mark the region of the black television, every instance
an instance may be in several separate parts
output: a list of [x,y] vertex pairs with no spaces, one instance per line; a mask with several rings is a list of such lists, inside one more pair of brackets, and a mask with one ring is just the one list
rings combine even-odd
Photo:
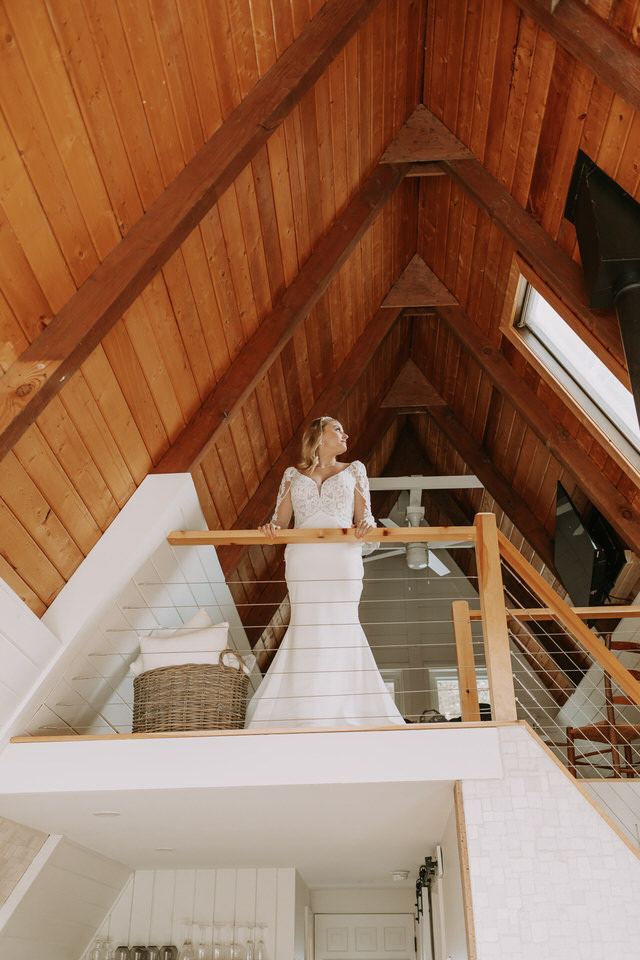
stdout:
[[557,487],[554,561],[557,573],[568,594],[573,606],[581,607],[602,605],[609,600],[611,591],[625,560],[623,547],[614,531],[602,515],[593,507],[587,520],[583,520],[560,482]]

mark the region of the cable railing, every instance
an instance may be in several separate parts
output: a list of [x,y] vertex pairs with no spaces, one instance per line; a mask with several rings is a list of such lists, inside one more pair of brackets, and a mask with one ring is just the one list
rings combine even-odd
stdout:
[[[561,761],[580,779],[627,778],[639,775],[640,717],[640,645],[611,627],[640,616],[640,607],[570,608],[497,529],[494,514],[478,514],[473,525],[462,527],[377,528],[367,533],[364,540],[379,547],[365,563],[364,587],[357,614],[375,658],[371,672],[380,672],[406,723],[504,721],[526,720]],[[206,577],[195,571],[197,583],[142,583],[119,606],[128,623],[114,622],[107,641],[84,656],[83,665],[74,678],[41,708],[46,721],[27,730],[29,736],[123,735],[131,733],[135,681],[130,669],[140,653],[141,636],[155,638],[173,626],[174,637],[188,637],[188,616],[207,592]],[[227,645],[246,657],[257,657],[249,670],[248,697],[257,690],[290,622],[282,565],[277,578],[245,583],[237,573],[226,582],[234,602],[217,606],[217,619],[237,617],[230,631]],[[265,536],[256,530],[176,531],[167,538],[174,553],[232,545],[265,545]],[[475,564],[451,565],[443,579],[429,570],[411,571],[400,553],[410,544],[424,544],[439,557],[459,548]],[[277,530],[274,544],[356,542],[353,530]],[[341,667],[331,667],[332,641],[328,630],[326,669],[339,684]],[[334,719],[329,698],[325,714],[318,708],[316,719],[331,727]],[[190,606],[161,605],[169,594]],[[185,663],[193,651],[181,644]],[[131,622],[140,624],[137,635],[130,630]],[[304,616],[300,652],[304,656]],[[379,720],[373,712],[369,719],[372,727]],[[334,610],[334,625],[341,620]]]

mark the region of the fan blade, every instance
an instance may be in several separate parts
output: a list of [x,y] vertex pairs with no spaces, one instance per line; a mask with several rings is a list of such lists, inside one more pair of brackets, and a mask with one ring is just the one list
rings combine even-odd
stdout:
[[430,551],[429,550],[427,565],[437,576],[445,576],[451,572],[445,564]]
[[398,555],[405,554],[406,551],[404,547],[388,549],[380,549],[368,556],[363,556],[363,562],[365,563],[374,561]]

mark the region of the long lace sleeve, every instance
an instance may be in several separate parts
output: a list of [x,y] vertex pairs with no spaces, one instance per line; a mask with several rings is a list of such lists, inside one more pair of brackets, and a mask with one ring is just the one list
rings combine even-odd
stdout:
[[284,472],[278,492],[274,511],[271,522],[281,527],[287,527],[291,518],[292,509],[290,488],[294,472],[293,468],[287,468]]
[[355,512],[355,520],[364,519],[374,526],[377,525],[371,511],[370,490],[365,467],[361,461],[353,461],[352,467],[355,477],[355,489],[360,496],[362,501],[362,515],[358,509],[358,503],[356,497]]

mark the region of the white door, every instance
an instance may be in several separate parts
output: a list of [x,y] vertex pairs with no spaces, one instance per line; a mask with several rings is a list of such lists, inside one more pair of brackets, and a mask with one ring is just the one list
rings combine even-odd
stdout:
[[315,919],[315,960],[415,960],[414,918],[412,914],[316,914]]

